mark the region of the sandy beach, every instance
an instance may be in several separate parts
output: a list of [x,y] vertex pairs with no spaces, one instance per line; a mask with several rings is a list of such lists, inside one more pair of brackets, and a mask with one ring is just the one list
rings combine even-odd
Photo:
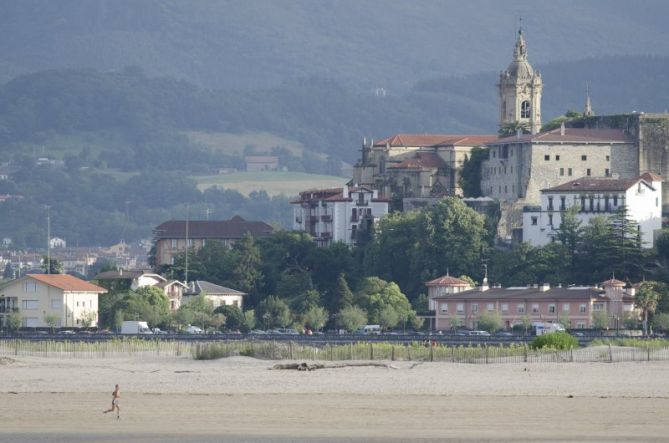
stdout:
[[[391,367],[351,367],[311,371],[269,370],[276,362],[237,357],[211,361],[195,361],[187,357],[100,359],[87,360],[33,357],[7,357],[0,360],[0,442],[98,442],[330,442],[551,441],[667,441],[669,434],[669,362],[466,365],[446,363],[387,362]],[[121,419],[101,412],[110,407],[111,393],[116,382],[121,386]]]

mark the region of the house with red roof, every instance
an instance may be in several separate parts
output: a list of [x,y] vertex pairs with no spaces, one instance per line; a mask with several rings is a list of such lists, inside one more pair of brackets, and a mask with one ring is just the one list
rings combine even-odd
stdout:
[[293,206],[293,230],[309,233],[320,246],[326,246],[336,242],[342,242],[350,246],[364,244],[371,234],[372,227],[380,218],[388,213],[389,200],[378,196],[378,191],[364,186],[346,186],[342,188],[316,189],[301,192],[298,199],[291,202]]
[[662,179],[658,174],[646,173],[641,176],[632,178],[592,177],[582,177],[541,191],[541,203],[537,206],[525,206],[523,214],[522,240],[528,242],[534,246],[542,246],[554,240],[561,223],[564,212],[575,207],[578,211],[576,215],[584,227],[595,216],[609,216],[624,207],[630,220],[636,224],[642,248],[652,248],[656,237],[662,229]]
[[20,278],[4,282],[0,287],[0,326],[7,327],[7,317],[12,314],[17,313],[22,317],[23,327],[48,327],[44,317],[53,316],[57,319],[55,326],[71,328],[92,327],[97,326],[98,314],[98,295],[108,292],[106,289],[71,275],[63,274],[29,274]]

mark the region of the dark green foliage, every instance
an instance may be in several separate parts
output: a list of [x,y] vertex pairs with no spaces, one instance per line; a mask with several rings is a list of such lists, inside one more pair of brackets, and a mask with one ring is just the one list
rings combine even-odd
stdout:
[[574,349],[579,347],[578,340],[573,336],[565,332],[552,332],[554,333],[549,333],[538,336],[534,339],[530,345],[531,349],[539,349],[546,348],[562,350]]
[[225,316],[225,329],[229,331],[233,331],[238,330],[244,332],[246,332],[244,314],[241,309],[237,306],[227,305],[223,305],[218,307],[214,310],[214,314],[221,314]]
[[480,197],[482,194],[480,186],[481,184],[481,166],[483,161],[488,159],[489,151],[487,148],[480,148],[476,147],[471,150],[469,157],[465,158],[460,175],[460,187],[461,185],[465,197]]

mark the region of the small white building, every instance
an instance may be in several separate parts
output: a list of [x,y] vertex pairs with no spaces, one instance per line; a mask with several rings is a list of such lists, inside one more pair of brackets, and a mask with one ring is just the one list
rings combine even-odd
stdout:
[[307,232],[315,239],[319,246],[327,246],[334,242],[342,242],[350,246],[363,244],[371,233],[371,229],[377,220],[388,213],[389,199],[378,198],[378,191],[366,187],[347,186],[340,188],[304,191],[300,193],[300,199],[292,202],[294,219],[293,229],[298,231]]
[[106,289],[70,275],[62,274],[29,274],[23,277],[9,281],[0,286],[0,325],[7,326],[7,316],[18,312],[22,318],[24,327],[47,327],[45,316],[50,315],[57,317],[55,327],[63,327],[76,328],[86,326],[87,321],[91,320],[89,326],[97,327],[98,311],[98,294],[107,293]]
[[214,308],[225,305],[236,306],[242,309],[243,307],[243,298],[246,294],[246,293],[233,289],[221,286],[205,281],[196,280],[198,281],[189,282],[187,292],[185,292],[182,300],[182,304],[187,304],[194,298],[202,294],[207,300],[211,302]]
[[51,237],[49,241],[49,247],[52,249],[62,248],[66,248],[67,244],[65,240],[61,238],[57,237]]
[[528,242],[534,246],[541,246],[551,242],[560,226],[562,213],[575,205],[579,208],[577,216],[584,226],[594,216],[610,216],[622,207],[626,207],[630,218],[637,222],[643,248],[653,248],[655,233],[661,229],[662,191],[662,178],[656,174],[644,173],[641,177],[626,179],[585,177],[550,188],[541,191],[541,205],[525,207],[523,214],[523,241]]

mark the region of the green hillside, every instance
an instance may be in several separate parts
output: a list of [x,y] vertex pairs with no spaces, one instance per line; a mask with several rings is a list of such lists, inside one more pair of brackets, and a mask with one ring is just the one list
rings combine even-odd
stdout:
[[241,172],[211,176],[200,176],[192,177],[197,183],[198,189],[203,190],[212,187],[217,187],[235,190],[247,196],[254,191],[265,191],[269,196],[282,195],[292,197],[297,196],[299,192],[313,188],[333,188],[342,186],[350,179],[340,177],[294,172]]

